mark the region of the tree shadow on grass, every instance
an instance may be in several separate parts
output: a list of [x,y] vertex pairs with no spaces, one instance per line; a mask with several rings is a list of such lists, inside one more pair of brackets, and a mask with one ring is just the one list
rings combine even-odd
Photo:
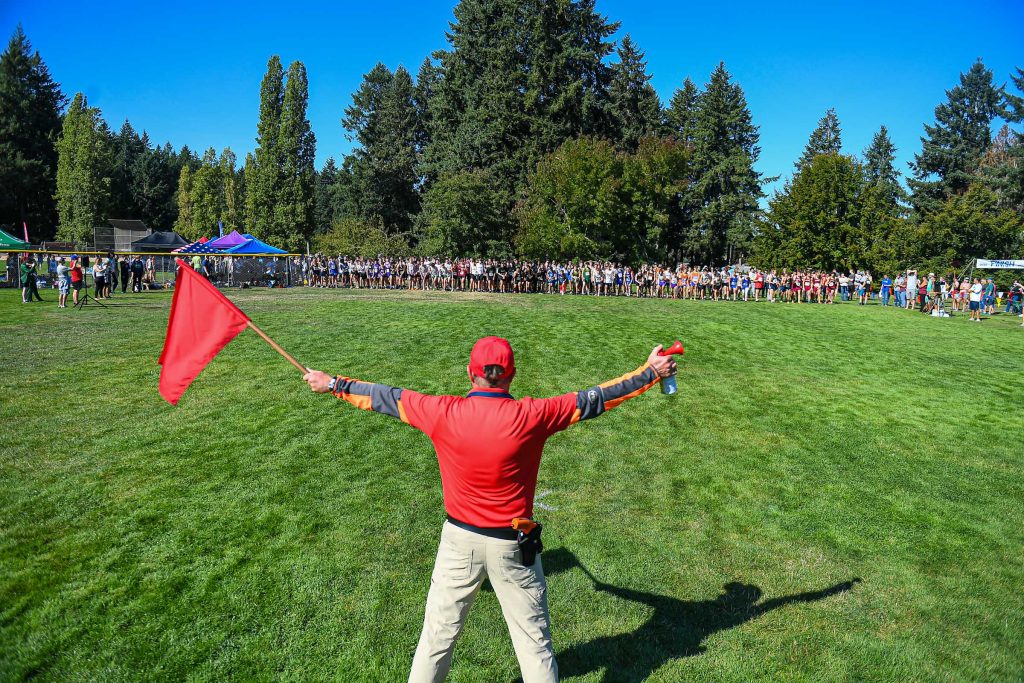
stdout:
[[705,640],[716,633],[740,626],[774,610],[791,604],[813,602],[848,591],[861,580],[857,578],[826,588],[775,598],[761,602],[763,591],[755,585],[732,582],[726,583],[720,596],[706,600],[681,600],[673,597],[615,586],[599,581],[579,561],[571,551],[561,548],[542,553],[545,571],[548,576],[577,567],[593,580],[597,590],[622,599],[647,605],[654,610],[646,622],[632,632],[598,638],[557,653],[561,677],[579,676],[604,669],[603,682],[643,680],[671,660],[703,654]]

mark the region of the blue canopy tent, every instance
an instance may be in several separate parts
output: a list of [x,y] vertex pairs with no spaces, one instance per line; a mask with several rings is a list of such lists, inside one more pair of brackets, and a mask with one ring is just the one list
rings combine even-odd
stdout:
[[247,254],[285,254],[287,252],[267,244],[258,239],[252,238],[241,244],[226,250],[223,253],[244,255]]

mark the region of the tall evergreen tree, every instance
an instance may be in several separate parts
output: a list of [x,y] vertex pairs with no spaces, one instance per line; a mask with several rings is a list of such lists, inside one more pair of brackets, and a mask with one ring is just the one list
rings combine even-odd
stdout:
[[89,107],[85,95],[77,93],[67,111],[56,147],[58,154],[56,182],[56,199],[59,218],[58,238],[68,241],[82,241],[91,240],[94,228],[103,217],[103,212],[108,203],[110,184],[110,155],[108,131],[97,108]]
[[693,144],[695,140],[696,126],[698,115],[698,107],[700,92],[691,79],[687,76],[682,87],[676,90],[666,111],[666,123],[669,133],[685,144]]
[[171,230],[177,214],[177,204],[174,197],[177,186],[174,170],[176,166],[174,151],[169,144],[158,146],[137,157],[131,172],[131,193],[138,211],[138,217],[154,230]]
[[433,178],[484,168],[496,184],[506,209],[510,207],[515,190],[525,178],[531,153],[531,127],[523,96],[528,90],[526,37],[535,5],[517,0],[461,0],[453,11],[455,18],[447,35],[450,49],[435,53],[441,75],[430,103],[430,141],[423,155],[421,174]]
[[378,216],[389,233],[405,233],[410,229],[413,216],[418,212],[417,178],[417,126],[413,84],[410,74],[401,65],[393,74],[379,62],[364,78],[362,85],[353,97],[353,104],[347,108],[344,124],[349,133],[360,145],[353,153],[352,169],[354,186],[360,195],[357,215],[363,219]]
[[189,197],[191,205],[192,232],[186,236],[190,239],[197,239],[202,236],[217,235],[217,225],[223,214],[226,203],[224,192],[223,176],[220,163],[215,149],[211,147],[204,153],[201,166],[191,176],[191,189]]
[[871,145],[864,151],[864,169],[866,182],[877,187],[882,195],[894,208],[905,199],[905,193],[899,181],[900,175],[895,166],[895,157],[896,149],[889,137],[886,126],[882,125],[873,138]]
[[268,236],[277,244],[301,250],[314,233],[315,139],[307,116],[308,98],[308,83],[306,70],[302,62],[296,61],[289,66],[282,104],[279,140],[282,175],[275,210],[274,228]]
[[[417,157],[417,176],[422,169],[423,154],[429,145],[432,126],[430,111],[430,102],[436,90],[438,82],[441,76],[440,71],[428,56],[422,63],[417,75],[412,98],[415,111],[415,146]],[[423,190],[428,185],[431,179],[420,177],[419,184]]]
[[276,232],[274,221],[279,189],[283,180],[283,165],[279,143],[284,92],[284,73],[280,58],[275,54],[268,62],[267,71],[261,84],[259,121],[257,131],[257,145],[250,163],[248,158],[246,165],[246,217],[249,230],[257,237],[268,239]]
[[996,193],[1002,206],[1010,208],[1024,214],[1024,128],[1016,130],[1009,125],[1024,122],[1024,70],[1017,68],[1015,74],[1011,74],[1012,82],[1021,95],[1015,94],[1007,90],[1004,93],[1005,118],[1009,123],[1001,129],[982,164],[986,182]]
[[656,92],[649,82],[652,77],[647,74],[644,55],[627,33],[616,51],[618,60],[612,67],[611,80],[609,92],[611,110],[616,130],[616,138],[621,148],[628,151],[636,151],[642,138],[648,136],[657,134],[662,126],[662,107]]
[[338,171],[334,157],[329,157],[321,171],[317,175],[317,179],[314,196],[315,204],[315,229],[317,234],[323,234],[329,232],[337,217],[341,217],[336,212],[337,200],[336,200],[338,177]]
[[682,251],[699,263],[723,263],[746,251],[753,232],[764,181],[754,167],[760,154],[758,127],[754,125],[741,87],[733,82],[723,63],[719,63],[699,98],[693,162],[693,176],[697,181],[688,195],[694,207],[691,231],[683,237]]
[[[684,243],[694,235],[694,217],[701,203],[696,166],[690,162],[688,176],[685,183],[681,186],[676,202],[669,208],[669,219],[664,234],[664,240],[667,256],[670,260],[681,261],[685,254]],[[699,115],[700,91],[688,76],[681,87],[676,90],[666,111],[666,132],[691,151],[696,144],[697,127]]]
[[[604,62],[614,46],[608,38],[619,28],[595,11],[593,0],[461,0],[454,9],[455,19],[448,33],[448,49],[435,53],[430,74],[428,107],[420,116],[425,132],[418,171],[424,191],[440,179],[458,174],[484,171],[495,189],[484,198],[497,203],[487,215],[510,216],[514,201],[538,161],[568,139],[587,134],[611,136],[613,130],[608,95],[612,69]],[[511,223],[496,231],[493,242],[511,232]]]
[[789,184],[770,201],[764,228],[758,236],[756,247],[757,259],[760,265],[790,269],[812,267],[822,270],[865,266],[860,196],[865,186],[863,171],[854,159],[834,152],[813,155]]
[[920,215],[939,209],[947,198],[964,193],[975,178],[982,158],[992,144],[991,125],[993,120],[1004,113],[1003,90],[994,84],[992,72],[979,60],[967,72],[960,75],[959,84],[946,92],[947,100],[935,108],[936,122],[932,125],[925,125],[925,135],[922,139],[922,151],[916,155],[911,165],[915,175],[909,182],[912,192],[912,204]]
[[238,168],[236,170],[237,158],[231,148],[224,148],[219,159],[220,175],[222,186],[223,204],[220,219],[224,233],[243,228],[244,204],[244,194],[241,187]]
[[801,157],[795,164],[797,173],[817,156],[823,154],[837,154],[841,152],[841,127],[834,108],[830,108],[820,120],[811,135]]
[[532,131],[527,141],[531,149],[527,161],[531,170],[540,157],[555,150],[566,140],[583,135],[610,135],[612,130],[607,94],[612,72],[604,60],[615,48],[610,38],[620,26],[596,12],[594,0],[564,0],[552,2],[531,0],[530,21],[523,48],[526,58],[527,90],[525,94],[525,107]]
[[137,168],[138,159],[149,151],[148,146],[126,118],[118,133],[111,138],[112,151],[111,190],[109,212],[112,218],[139,218],[139,211],[133,191],[134,186],[133,175]]
[[192,173],[189,165],[185,165],[181,168],[177,190],[178,213],[174,225],[174,231],[189,241],[200,238],[200,230],[196,225],[193,208],[192,189]]
[[13,33],[6,49],[0,57],[0,189],[0,224],[28,224],[32,241],[52,238],[57,219],[54,197],[56,189],[55,182],[58,159],[55,143],[61,131],[61,111],[66,103],[66,99],[38,53],[33,50],[20,24]]

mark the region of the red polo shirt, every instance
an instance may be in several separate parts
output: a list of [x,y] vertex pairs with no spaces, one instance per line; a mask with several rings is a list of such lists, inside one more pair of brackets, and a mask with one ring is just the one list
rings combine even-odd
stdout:
[[647,364],[612,381],[581,391],[544,399],[517,399],[499,389],[475,389],[466,396],[436,396],[339,377],[333,394],[359,407],[396,417],[425,433],[433,443],[438,457],[446,511],[452,517],[475,526],[496,528],[509,526],[515,517],[531,517],[539,466],[544,445],[550,436],[581,420],[593,418],[646,391],[660,380],[657,373]]

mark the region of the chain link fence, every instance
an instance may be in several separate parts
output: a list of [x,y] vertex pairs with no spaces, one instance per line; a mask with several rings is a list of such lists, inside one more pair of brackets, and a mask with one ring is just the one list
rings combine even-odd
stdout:
[[173,288],[178,258],[205,274],[216,287],[288,287],[301,284],[301,270],[295,255],[240,255],[128,252],[108,253],[64,250],[58,251],[39,251],[17,250],[0,254],[3,263],[0,269],[0,287],[20,288],[20,264],[31,257],[35,265],[37,287],[42,289],[56,287],[58,259],[64,257],[66,266],[72,256],[78,256],[90,283],[98,259],[107,259],[108,269],[118,289],[130,287],[137,291],[156,291]]

